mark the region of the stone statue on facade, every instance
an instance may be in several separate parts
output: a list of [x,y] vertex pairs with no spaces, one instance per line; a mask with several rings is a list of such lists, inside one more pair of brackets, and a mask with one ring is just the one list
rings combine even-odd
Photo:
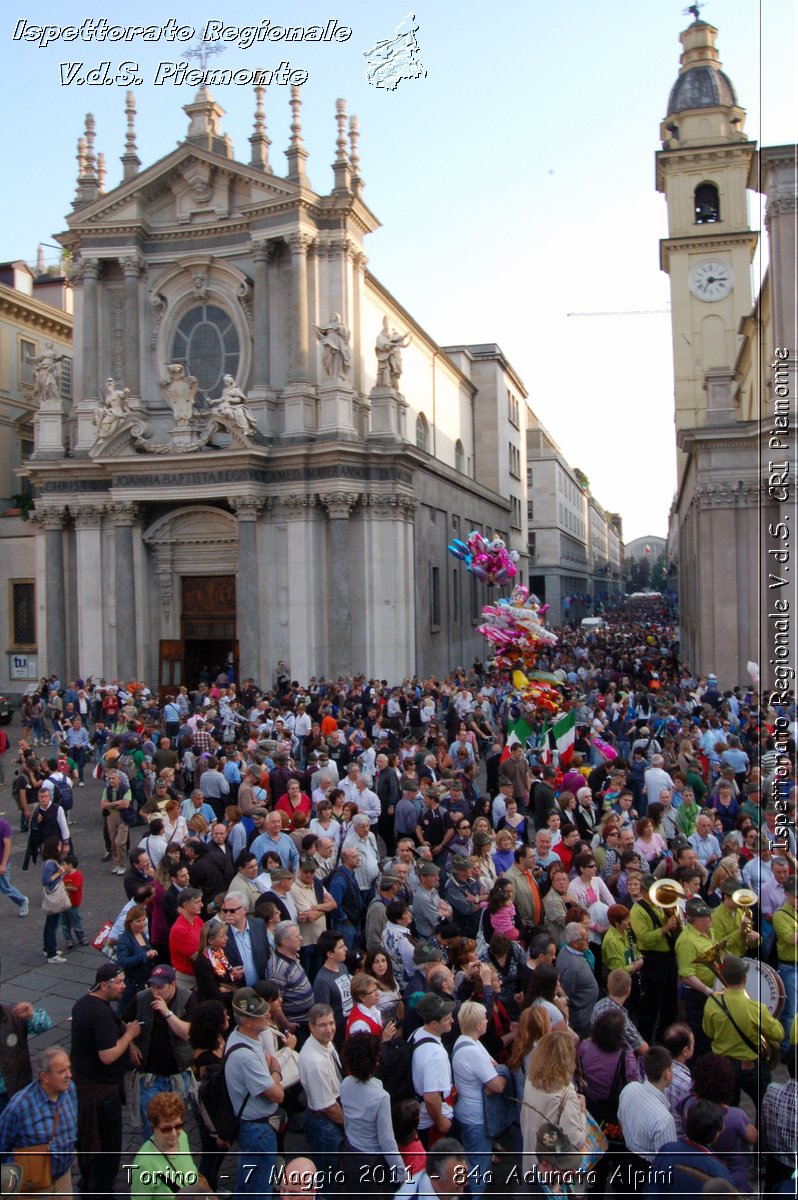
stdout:
[[196,377],[186,375],[184,366],[174,363],[167,366],[169,378],[160,382],[160,386],[173,412],[177,429],[187,429],[193,418],[197,415],[194,404],[198,386]]
[[110,377],[106,380],[105,389],[105,403],[94,410],[92,416],[97,432],[97,440],[106,440],[116,431],[122,421],[126,418],[134,415],[128,401],[129,389],[117,386],[114,378]]
[[389,329],[388,316],[384,316],[382,326],[377,336],[375,347],[375,351],[377,358],[377,387],[389,387],[398,392],[400,378],[402,373],[402,357],[401,350],[411,342],[411,333],[399,334],[396,329]]
[[222,396],[216,400],[211,400],[211,418],[218,418],[231,425],[246,437],[251,437],[258,431],[252,412],[247,404],[247,398],[244,392],[239,389],[232,375],[224,375]]
[[334,312],[326,326],[314,326],[318,340],[322,346],[322,364],[327,379],[343,379],[347,377],[351,366],[350,341],[350,331],[342,322],[340,314]]
[[57,354],[52,341],[45,341],[43,353],[32,359],[33,375],[33,402],[39,406],[60,406],[61,363],[67,356],[63,354]]

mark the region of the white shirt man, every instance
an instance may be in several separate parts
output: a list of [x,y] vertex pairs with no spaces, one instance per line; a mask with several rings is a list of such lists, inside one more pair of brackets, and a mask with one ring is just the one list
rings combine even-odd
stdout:
[[452,1068],[441,1038],[452,1026],[455,1002],[446,1000],[434,993],[426,993],[418,1000],[417,1011],[425,1023],[422,1027],[414,1031],[409,1040],[414,1044],[422,1040],[431,1039],[414,1052],[412,1063],[412,1080],[416,1094],[422,1098],[419,1129],[429,1129],[434,1126],[441,1133],[446,1134],[450,1130],[454,1108],[446,1101],[451,1095],[453,1084]]
[[642,1058],[647,1077],[645,1082],[630,1082],[621,1090],[618,1106],[618,1114],[623,1127],[625,1144],[629,1150],[651,1162],[662,1145],[677,1139],[676,1126],[665,1094],[673,1079],[671,1054],[662,1047],[653,1047]]
[[651,765],[644,773],[644,784],[646,791],[647,801],[649,805],[659,801],[660,792],[665,788],[673,789],[673,781],[670,775],[663,768],[664,759],[658,753],[651,758]]

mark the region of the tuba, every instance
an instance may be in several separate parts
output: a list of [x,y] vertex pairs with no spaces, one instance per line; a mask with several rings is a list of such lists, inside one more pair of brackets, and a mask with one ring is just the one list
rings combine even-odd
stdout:
[[684,924],[678,901],[684,898],[685,893],[681,884],[676,880],[663,879],[655,882],[649,889],[648,893],[651,903],[675,916],[681,929]]
[[732,894],[731,899],[736,906],[741,909],[743,913],[740,926],[740,930],[745,940],[752,927],[752,921],[750,909],[758,903],[758,897],[754,891],[746,888],[739,888]]

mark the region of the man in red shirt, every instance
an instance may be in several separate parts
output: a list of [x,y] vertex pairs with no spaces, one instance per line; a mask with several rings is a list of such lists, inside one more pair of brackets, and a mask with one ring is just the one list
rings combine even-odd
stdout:
[[190,887],[182,890],[177,897],[178,916],[169,933],[169,951],[171,964],[175,968],[178,986],[193,988],[195,982],[192,958],[198,951],[201,931],[203,923],[201,918],[202,904],[202,896],[199,890]]

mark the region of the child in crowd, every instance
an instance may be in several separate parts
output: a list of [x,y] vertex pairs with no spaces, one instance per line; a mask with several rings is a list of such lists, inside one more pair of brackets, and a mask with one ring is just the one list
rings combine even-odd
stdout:
[[89,942],[85,934],[80,909],[82,901],[83,883],[83,873],[78,869],[79,863],[75,854],[71,852],[65,856],[64,861],[70,868],[63,878],[63,882],[71,900],[71,908],[61,913],[61,929],[68,950],[74,949],[75,939],[83,946],[87,946]]
[[392,1121],[398,1148],[406,1168],[416,1177],[426,1170],[426,1151],[419,1138],[418,1127],[420,1116],[420,1105],[418,1101],[410,1099],[398,1102],[392,1109]]

